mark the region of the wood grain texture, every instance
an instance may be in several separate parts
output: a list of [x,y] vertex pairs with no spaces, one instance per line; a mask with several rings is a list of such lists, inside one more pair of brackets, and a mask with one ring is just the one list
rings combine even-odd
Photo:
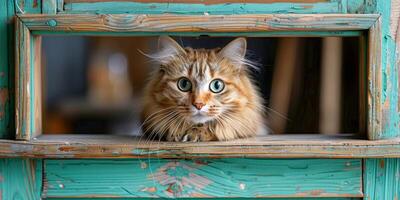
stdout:
[[42,13],[45,14],[56,14],[57,12],[57,0],[42,0]]
[[13,57],[14,53],[8,50],[14,46],[13,41],[14,28],[13,24],[14,12],[14,3],[11,1],[1,1],[0,4],[0,138],[7,139],[15,138],[13,133],[12,135],[13,125],[13,97],[12,71],[14,62]]
[[400,139],[370,141],[362,139],[356,139],[352,136],[336,135],[331,136],[325,135],[278,135],[242,140],[238,140],[226,142],[182,143],[166,142],[146,142],[134,137],[130,137],[103,135],[59,135],[55,136],[47,135],[43,135],[28,142],[24,141],[18,141],[0,140],[0,157],[22,157],[45,158],[160,158],[183,158],[210,157],[214,158],[235,157],[274,158],[379,158],[384,157],[389,158],[400,157]]
[[[97,1],[95,0],[90,0],[88,1],[65,1],[64,8],[60,13],[77,14],[87,13],[106,14],[121,14],[125,13],[134,14],[163,14],[167,13],[189,15],[202,15],[205,13],[212,14],[262,14],[273,13],[277,14],[282,13],[294,13],[298,14],[315,13],[347,13],[347,0],[333,0],[321,1],[319,0],[309,1],[272,0],[252,0],[248,1],[234,0],[230,1],[218,0],[211,0],[203,1],[197,0],[159,1],[128,1],[124,0],[120,1],[104,0]],[[354,0],[357,1],[362,2],[362,0]]]
[[64,0],[56,0],[57,2],[57,12],[61,12],[64,11]]
[[372,140],[376,140],[382,138],[382,112],[381,107],[382,71],[382,61],[381,63],[382,56],[381,52],[382,50],[381,43],[382,36],[381,23],[381,18],[379,18],[369,31],[368,48],[369,46],[368,61],[368,96],[368,134],[368,139]]
[[353,197],[359,197],[363,195],[361,189],[361,160],[353,159],[337,159],[333,160],[327,159],[303,159],[287,160],[232,158],[230,159],[216,159],[172,160],[166,159],[124,160],[45,160],[44,165],[45,171],[44,175],[43,192],[43,197],[165,197],[169,198],[186,197],[239,197]]
[[[290,3],[309,3],[328,2],[332,0],[210,0],[206,1],[200,0],[166,0],[168,1],[162,0],[121,0],[119,1],[128,2],[132,2],[153,3],[166,3],[164,2],[171,3],[186,3],[191,4],[195,3],[200,4],[212,4],[233,3],[260,3],[264,4],[273,3],[283,3],[281,2]],[[65,0],[66,3],[90,2],[106,2],[111,0]]]
[[19,17],[30,30],[39,30],[43,31],[47,30],[69,32],[255,32],[278,31],[306,31],[367,30],[374,24],[379,16],[374,14],[359,15],[341,14],[319,15],[283,15],[278,14],[274,15],[267,14],[253,15],[204,15],[200,16],[164,15],[140,15],[116,14],[114,15],[57,15],[53,16],[45,15],[20,15]]
[[[395,44],[396,58],[395,62],[395,66],[397,66],[397,87],[398,91],[397,96],[397,112],[400,113],[400,68],[399,70],[400,62],[400,0],[391,0],[391,15],[390,20],[391,18],[390,24],[390,28],[391,36],[394,40]],[[400,124],[399,127],[400,129]]]
[[31,113],[30,115],[32,104],[32,95],[30,91],[32,90],[31,67],[32,63],[31,56],[31,43],[32,37],[28,28],[21,21],[16,18],[16,32],[15,63],[15,73],[16,77],[15,79],[16,109],[15,122],[16,120],[16,139],[29,139],[31,134]]
[[25,199],[34,200],[38,200],[40,199],[42,180],[42,161],[38,159],[0,159],[0,199],[9,200],[21,200]]
[[398,64],[399,63],[398,48],[396,42],[396,38],[392,34],[396,28],[392,28],[391,26],[396,23],[396,19],[392,19],[392,17],[398,16],[399,8],[394,6],[399,5],[399,3],[393,1],[377,0],[377,5],[376,12],[381,14],[381,54],[381,62],[380,75],[379,79],[381,86],[378,90],[380,90],[379,96],[380,102],[381,122],[380,120],[381,132],[378,139],[386,139],[400,137],[400,126],[399,97],[398,90],[399,92],[399,78],[400,68]]
[[[319,198],[317,197],[311,197],[309,198],[300,198],[300,200],[360,200],[360,198],[342,197],[334,197],[330,198],[324,197]],[[299,198],[257,198],[257,200],[299,200]],[[128,197],[126,198],[116,198],[119,200],[147,200],[150,198],[143,198],[131,197],[133,198]],[[71,198],[46,198],[46,200],[71,200]],[[194,200],[199,198],[179,198],[179,200]],[[73,198],[73,200],[86,200],[89,198],[83,198]],[[115,198],[99,198],[102,200],[115,200]],[[237,200],[237,198],[222,198],[225,200]],[[239,199],[250,200],[255,198],[241,198]]]
[[14,2],[15,2],[15,7],[16,13],[22,14],[26,14],[31,13],[31,14],[36,13],[38,14],[41,13],[41,6],[42,0],[8,0]]
[[154,2],[139,2],[131,1],[117,2],[113,1],[95,2],[65,2],[62,13],[73,14],[91,13],[102,14],[121,14],[125,13],[134,14],[164,14],[168,13],[172,14],[193,15],[204,15],[205,13],[213,15],[224,14],[230,15],[233,14],[263,14],[272,13],[276,14],[283,13],[295,13],[299,14],[312,13],[346,13],[346,8],[341,1],[310,2],[306,3],[296,2],[271,2],[262,4],[254,2],[242,2],[213,4],[214,0],[208,1],[208,0],[201,3],[167,2],[164,1],[160,3]]
[[359,60],[360,65],[359,70],[359,134],[368,132],[367,131],[368,115],[368,105],[367,107],[368,97],[367,93],[368,89],[368,82],[367,84],[368,78],[368,54],[369,54],[368,47],[368,37],[367,33],[366,33],[359,37],[359,42],[360,46],[359,47],[360,51]]
[[366,200],[379,199],[396,200],[400,198],[400,159],[366,159],[364,163],[364,188],[365,194],[364,199]]
[[15,66],[15,70],[16,78],[15,76],[16,110],[15,120],[16,122],[16,138],[19,139],[27,140],[41,133],[42,122],[41,121],[41,58],[40,46],[41,42],[40,36],[32,36],[29,30],[21,21],[16,18],[16,38],[15,59],[16,57]]

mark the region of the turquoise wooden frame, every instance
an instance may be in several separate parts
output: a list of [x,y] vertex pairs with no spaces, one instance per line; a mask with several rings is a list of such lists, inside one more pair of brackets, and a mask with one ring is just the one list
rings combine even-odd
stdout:
[[112,14],[103,15],[87,14],[72,15],[66,14],[46,15],[27,14],[29,15],[17,15],[16,20],[16,118],[16,139],[28,140],[42,133],[41,126],[41,112],[40,49],[40,35],[45,34],[59,34],[102,35],[159,35],[163,34],[176,35],[201,35],[205,34],[219,36],[223,35],[236,36],[240,35],[251,36],[269,36],[273,37],[286,36],[308,36],[312,35],[319,36],[347,36],[358,35],[362,32],[367,32],[368,42],[367,65],[366,69],[368,86],[366,93],[367,121],[367,135],[370,140],[382,138],[381,124],[382,116],[380,95],[381,83],[381,22],[379,14],[260,14],[238,15],[178,15],[162,14],[146,15]]

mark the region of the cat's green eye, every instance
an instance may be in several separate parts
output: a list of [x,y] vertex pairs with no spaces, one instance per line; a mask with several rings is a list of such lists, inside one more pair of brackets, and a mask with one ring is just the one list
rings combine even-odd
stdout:
[[187,92],[191,90],[192,88],[192,84],[188,78],[183,77],[179,79],[177,83],[178,89],[182,91],[183,92]]
[[219,93],[222,92],[225,86],[224,82],[220,79],[215,79],[211,81],[209,87],[210,90],[215,93]]

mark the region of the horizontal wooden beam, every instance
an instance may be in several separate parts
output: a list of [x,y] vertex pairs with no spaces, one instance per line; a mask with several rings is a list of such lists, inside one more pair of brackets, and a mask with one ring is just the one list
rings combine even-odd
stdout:
[[[327,2],[330,0],[206,0],[208,1],[200,0],[120,0],[118,1],[127,2],[132,2],[153,3],[189,3],[206,4],[210,4],[241,3],[312,3]],[[65,3],[76,3],[80,2],[84,3],[91,2],[89,3],[98,2],[108,2],[111,0],[65,0]]]
[[308,14],[268,14],[246,15],[174,15],[167,14],[156,15],[138,15],[120,14],[100,15],[81,14],[77,15],[19,15],[19,17],[26,27],[33,31],[51,31],[74,32],[216,32],[221,33],[225,32],[229,33],[234,32],[259,32],[282,31],[347,31],[368,30],[380,16],[375,14],[316,14],[312,15]]
[[44,170],[42,198],[113,198],[210,198],[266,198],[312,197],[362,197],[362,159],[265,159],[243,158],[231,158],[227,159],[127,159],[120,160],[110,159],[84,159],[68,160],[46,159],[43,166]]
[[372,141],[364,139],[358,139],[348,135],[335,135],[331,136],[314,134],[308,135],[297,134],[295,135],[273,135],[249,139],[223,142],[182,143],[149,141],[135,137],[108,135],[42,135],[29,141],[0,140],[0,157],[29,157],[52,158],[165,158],[180,158],[211,157],[215,158],[232,157],[289,158],[363,158],[400,157],[400,138],[396,139]]

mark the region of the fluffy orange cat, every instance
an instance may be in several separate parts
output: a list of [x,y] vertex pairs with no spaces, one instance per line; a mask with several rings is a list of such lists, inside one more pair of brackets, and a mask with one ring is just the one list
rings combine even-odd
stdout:
[[237,38],[222,49],[201,49],[183,48],[170,37],[163,36],[159,38],[160,52],[149,56],[160,64],[159,69],[154,72],[145,90],[144,103],[144,108],[142,112],[143,133],[150,139],[156,138],[171,141],[193,141],[211,141],[216,140],[221,141],[251,137],[265,132],[262,100],[251,80],[248,71],[249,63],[245,58],[247,44],[245,38]]

